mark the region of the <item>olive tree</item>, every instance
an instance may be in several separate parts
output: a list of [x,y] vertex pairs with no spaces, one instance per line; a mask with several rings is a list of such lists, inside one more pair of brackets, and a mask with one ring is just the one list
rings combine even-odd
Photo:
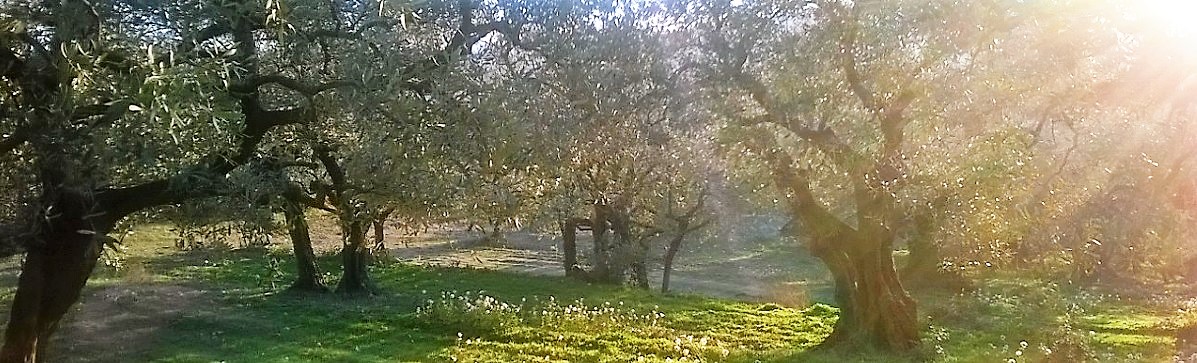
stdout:
[[992,3],[885,2],[793,1],[750,1],[739,4],[716,4],[679,10],[693,25],[680,31],[697,35],[690,57],[696,80],[715,86],[718,110],[730,120],[723,137],[736,145],[737,158],[765,167],[780,199],[796,221],[805,247],[828,266],[834,281],[841,316],[824,345],[863,344],[895,351],[909,351],[920,345],[916,305],[899,278],[892,255],[911,201],[901,198],[909,182],[920,140],[912,136],[912,128],[930,128],[954,116],[943,111],[952,100],[932,97],[968,81],[969,63],[980,62],[978,48],[1002,31],[1000,19],[1008,10]]

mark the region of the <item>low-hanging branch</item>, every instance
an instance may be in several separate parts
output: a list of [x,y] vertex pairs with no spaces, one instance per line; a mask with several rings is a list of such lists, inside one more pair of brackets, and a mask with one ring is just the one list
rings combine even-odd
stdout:
[[222,151],[214,153],[205,158],[207,162],[169,177],[127,187],[99,189],[95,192],[97,203],[104,207],[102,215],[96,225],[111,226],[124,217],[139,210],[154,206],[180,203],[186,200],[218,194],[218,190],[187,185],[197,179],[207,180],[209,185],[219,185],[229,172],[248,161],[256,151],[257,146],[269,131],[275,127],[305,122],[312,117],[311,111],[305,107],[282,110],[254,110],[246,113],[245,125],[241,133],[241,141],[236,151]]

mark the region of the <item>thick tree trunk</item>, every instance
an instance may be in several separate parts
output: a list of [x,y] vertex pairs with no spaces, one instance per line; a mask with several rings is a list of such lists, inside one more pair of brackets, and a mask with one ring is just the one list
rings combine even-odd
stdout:
[[561,230],[563,238],[563,266],[566,277],[577,277],[581,271],[577,262],[577,254],[576,235],[578,224],[575,219],[568,219],[561,222]]
[[934,226],[934,219],[929,212],[925,211],[914,218],[915,229],[914,234],[908,242],[909,258],[901,271],[904,278],[926,278],[935,275],[938,271],[942,259],[938,245],[934,244],[932,233]]
[[835,297],[841,311],[833,332],[822,345],[826,347],[867,345],[890,351],[904,352],[914,350],[919,344],[917,311],[915,303],[903,287],[895,268],[892,256],[892,243],[874,239],[888,237],[873,237],[865,240],[815,241],[810,244],[812,253],[826,264],[831,272],[836,286]]
[[366,223],[372,219],[364,218],[361,208],[349,193],[350,187],[344,170],[332,153],[332,148],[323,144],[318,144],[313,146],[314,155],[324,166],[332,182],[330,199],[336,204],[341,227],[343,244],[341,253],[343,268],[342,276],[336,289],[337,293],[350,294],[374,294],[376,290],[368,275],[368,267],[370,260],[370,250],[366,243]]
[[299,291],[325,291],[326,289],[320,277],[313,248],[311,243],[308,225],[304,214],[303,207],[294,202],[286,201],[284,207],[284,213],[293,247],[297,271],[297,278],[289,289]]
[[593,245],[593,265],[591,276],[599,281],[606,282],[610,280],[609,276],[611,275],[610,254],[611,247],[608,238],[608,233],[610,226],[607,208],[606,206],[596,204],[593,209],[592,225]]
[[343,272],[342,277],[336,289],[337,293],[354,294],[372,294],[376,291],[373,284],[368,275],[369,250],[366,245],[364,222],[357,220],[346,222],[343,229],[344,239],[342,252]]
[[92,206],[89,196],[72,190],[60,189],[51,198],[57,199],[47,204],[55,214],[42,217],[35,239],[28,242],[28,249],[18,283],[3,347],[0,351],[0,362],[44,362],[49,339],[63,316],[77,300],[100,255],[102,233],[110,229],[105,226],[97,226],[87,219]]
[[[835,284],[835,296],[840,313],[832,334],[822,343],[821,347],[849,347],[870,346],[886,351],[902,353],[912,351],[920,345],[919,328],[916,305],[901,282],[893,260],[893,247],[896,235],[892,228],[897,222],[893,199],[886,191],[870,189],[864,181],[854,186],[854,197],[857,205],[855,226],[849,226],[821,205],[815,198],[805,175],[793,171],[789,157],[773,154],[774,173],[778,185],[787,187],[791,194],[789,200],[792,217],[800,218],[809,251],[829,268]],[[878,180],[866,177],[865,181]]]
[[[612,206],[607,208],[607,214],[609,225],[615,239],[609,243],[608,251],[612,254],[608,257],[609,268],[606,281],[613,284],[621,284],[629,279],[628,272],[632,272],[630,278],[634,280],[640,277],[639,272],[645,272],[644,276],[647,280],[647,271],[643,266],[637,267],[637,265],[643,265],[646,251],[633,240],[631,232],[631,223],[625,209]],[[647,282],[634,281],[636,287],[647,287]]]
[[631,268],[635,282],[635,287],[646,290],[650,289],[650,281],[648,275],[647,263],[642,257],[639,260],[631,264]]

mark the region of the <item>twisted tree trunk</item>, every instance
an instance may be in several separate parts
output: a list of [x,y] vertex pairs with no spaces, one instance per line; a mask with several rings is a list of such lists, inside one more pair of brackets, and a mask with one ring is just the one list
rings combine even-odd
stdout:
[[822,346],[871,346],[893,351],[911,351],[919,345],[917,310],[914,300],[907,294],[900,281],[892,259],[892,245],[882,236],[868,236],[850,237],[844,236],[848,239],[811,241],[810,248],[813,254],[827,265],[832,274],[836,288],[835,297],[841,313],[832,333],[824,342]]
[[316,262],[316,257],[312,245],[308,226],[304,212],[304,207],[295,202],[289,200],[284,203],[284,214],[287,224],[294,251],[297,273],[296,281],[288,289],[298,291],[325,291],[326,289],[320,276]]
[[343,217],[343,248],[341,254],[343,265],[343,273],[336,289],[337,293],[354,294],[373,294],[376,290],[368,274],[368,265],[370,254],[369,248],[366,244],[366,239],[364,226],[365,222],[357,219],[346,221]]
[[361,204],[354,200],[345,172],[336,158],[332,155],[333,149],[325,144],[318,144],[313,147],[314,154],[325,168],[332,183],[329,196],[336,206],[337,214],[341,224],[343,247],[341,253],[343,265],[342,277],[336,289],[337,293],[352,294],[374,294],[376,290],[368,274],[368,267],[370,260],[370,250],[366,242],[366,223],[369,222]]
[[831,335],[822,343],[823,347],[847,346],[852,347],[864,345],[895,352],[910,352],[920,345],[916,302],[909,296],[898,275],[893,259],[893,248],[896,234],[892,228],[896,222],[893,197],[885,191],[872,189],[867,182],[877,179],[871,175],[857,181],[854,187],[854,196],[857,206],[855,227],[846,224],[820,204],[815,198],[806,175],[791,169],[788,157],[774,154],[774,173],[778,184],[791,192],[788,201],[792,215],[801,220],[807,240],[807,248],[829,268],[835,284],[835,300],[840,309],[840,316]]

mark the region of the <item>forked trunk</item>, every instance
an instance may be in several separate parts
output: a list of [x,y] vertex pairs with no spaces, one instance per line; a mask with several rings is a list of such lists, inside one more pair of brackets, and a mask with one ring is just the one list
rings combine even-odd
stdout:
[[394,211],[394,208],[389,208],[379,212],[371,221],[374,235],[373,248],[376,253],[385,254],[386,252],[385,239],[385,223],[386,221]]
[[824,262],[832,273],[836,288],[835,298],[840,310],[840,316],[831,335],[823,343],[823,347],[869,345],[886,351],[907,352],[919,347],[917,308],[914,301],[903,287],[894,265],[890,244],[877,241],[820,241],[811,244],[813,254]]
[[343,229],[344,239],[342,254],[343,266],[342,278],[336,289],[337,293],[358,294],[362,293],[371,294],[375,292],[374,286],[368,275],[369,250],[366,245],[364,222],[357,220],[349,222]]
[[315,254],[311,243],[308,225],[302,207],[296,203],[286,202],[284,206],[284,215],[286,219],[288,228],[294,251],[297,271],[297,278],[289,289],[299,291],[325,291],[326,289],[320,277],[315,259]]
[[374,238],[373,243],[373,249],[376,251],[382,252],[386,251],[385,242],[385,219],[380,218],[372,221],[372,226]]

